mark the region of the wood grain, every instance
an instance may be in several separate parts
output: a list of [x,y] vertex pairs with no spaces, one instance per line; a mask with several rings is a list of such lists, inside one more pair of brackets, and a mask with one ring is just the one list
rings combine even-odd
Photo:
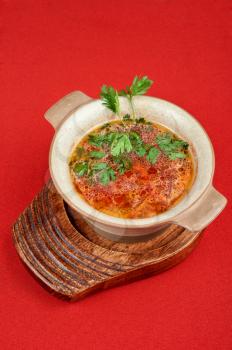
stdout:
[[196,245],[201,236],[201,232],[193,233],[173,224],[161,234],[147,241],[132,243],[124,243],[114,242],[98,235],[93,231],[78,213],[74,213],[68,208],[50,180],[32,202],[19,217],[13,227],[13,234],[15,246],[20,257],[36,278],[51,292],[63,298],[70,300],[77,300],[97,290],[104,289],[166,270],[177,264],[187,257]]

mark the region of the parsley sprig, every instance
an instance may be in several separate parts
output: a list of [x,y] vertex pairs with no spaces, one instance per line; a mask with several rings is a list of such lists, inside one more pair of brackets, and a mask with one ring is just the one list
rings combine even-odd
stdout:
[[156,141],[160,149],[172,160],[181,159],[186,158],[186,154],[183,151],[188,149],[188,143],[182,140],[180,140],[173,138],[171,134],[167,133],[163,133],[158,135],[157,134]]
[[160,153],[160,152],[157,148],[152,146],[149,150],[146,159],[147,157],[147,159],[150,163],[155,164],[157,160],[158,156]]
[[132,151],[133,149],[129,136],[127,133],[116,133],[116,134],[113,139],[111,146],[111,152],[112,156],[118,156],[124,153],[128,153]]
[[135,107],[134,109],[133,98],[134,96],[143,95],[146,93],[153,83],[153,81],[151,80],[146,76],[141,77],[135,76],[131,85],[126,87],[126,88],[119,91],[119,92],[111,86],[107,87],[106,85],[103,85],[100,95],[103,104],[112,111],[119,116],[120,114],[120,109],[119,100],[118,96],[124,96],[128,99],[131,109],[132,114],[132,118],[135,119],[136,118]]
[[114,181],[116,179],[115,172],[107,163],[101,162],[103,163],[97,163],[92,167],[93,171],[96,175],[97,172],[99,179],[100,183],[104,185],[108,185],[110,181]]
[[147,78],[149,77],[145,76],[142,76],[144,77],[140,78],[137,76],[135,76],[135,77],[131,85],[132,86],[127,86],[126,89],[123,89],[119,91],[119,95],[121,96],[125,96],[128,100],[130,104],[131,108],[132,114],[133,119],[137,118],[136,117],[134,105],[133,101],[133,97],[139,95],[143,95],[146,93],[153,83],[153,81]]
[[81,163],[76,163],[73,168],[74,172],[80,177],[81,177],[87,174],[88,172],[88,163],[86,162],[79,162]]
[[135,76],[135,77],[131,85],[132,86],[127,86],[126,89],[121,90],[119,91],[119,95],[124,96],[128,96],[132,97],[138,95],[143,95],[146,93],[153,83],[154,82],[147,77],[148,76],[142,76],[144,77],[140,78],[137,76]]
[[130,159],[130,158],[124,156],[123,158],[123,156],[113,157],[114,162],[118,164],[117,171],[118,169],[118,171],[121,175],[125,173],[127,170],[131,169],[132,165],[132,163]]
[[120,111],[119,103],[118,92],[111,86],[108,87],[105,85],[104,84],[101,90],[100,96],[104,105],[115,113],[115,114],[119,115]]

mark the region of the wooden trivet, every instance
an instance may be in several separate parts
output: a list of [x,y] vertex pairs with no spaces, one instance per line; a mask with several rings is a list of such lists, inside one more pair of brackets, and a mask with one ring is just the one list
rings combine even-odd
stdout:
[[74,218],[70,216],[71,212],[61,197],[57,192],[51,180],[50,180],[32,202],[19,217],[13,227],[13,234],[15,246],[19,255],[25,264],[49,291],[61,297],[71,300],[77,300],[97,290],[104,289],[133,280],[145,277],[151,274],[158,273],[168,269],[180,262],[189,255],[199,240],[201,232],[192,232],[175,225],[171,225],[161,234],[147,241],[132,243],[122,243],[111,241],[96,234],[77,213]]

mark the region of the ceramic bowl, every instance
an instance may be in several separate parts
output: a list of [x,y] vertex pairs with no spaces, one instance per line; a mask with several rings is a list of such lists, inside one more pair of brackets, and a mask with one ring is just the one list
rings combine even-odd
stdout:
[[[75,91],[66,96],[59,101],[46,112],[45,117],[55,128],[55,133],[50,150],[50,171],[52,179],[56,188],[68,205],[78,212],[82,214],[85,219],[98,233],[114,239],[122,237],[140,237],[152,234],[161,230],[172,223],[182,226],[191,231],[200,231],[216,218],[226,205],[226,199],[212,185],[215,163],[213,147],[206,132],[197,120],[187,112],[174,104],[158,98],[147,96],[139,96],[134,99],[136,112],[150,121],[164,125],[189,143],[195,161],[196,173],[194,182],[190,190],[179,203],[167,211],[156,216],[140,219],[127,219],[114,217],[103,213],[90,206],[76,191],[69,172],[68,160],[73,147],[88,133],[97,126],[118,118],[98,100],[94,100],[79,91]],[[122,115],[131,112],[126,98],[120,96]]]

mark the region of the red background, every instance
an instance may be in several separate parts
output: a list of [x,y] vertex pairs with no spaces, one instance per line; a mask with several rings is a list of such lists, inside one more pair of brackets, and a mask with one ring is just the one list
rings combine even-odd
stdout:
[[232,348],[232,305],[231,202],[217,220],[208,227],[199,246],[185,262],[165,273],[131,284],[95,294],[79,302],[70,304],[51,296],[33,279],[20,262],[12,243],[10,226],[43,185],[47,176],[49,147],[53,134],[51,126],[44,120],[43,115],[47,108],[64,95],[78,88],[90,96],[97,97],[102,83],[112,84],[119,88],[130,82],[135,74],[146,74],[155,81],[150,94],[172,101],[191,112],[204,125],[215,147],[216,159],[215,187],[229,199],[231,195],[232,121],[231,86],[232,22],[232,4],[230,0],[195,1],[183,0],[105,1],[2,0],[1,5],[1,51],[0,55],[1,83],[1,167],[0,171],[1,229],[1,268],[0,317],[1,349],[113,349],[143,349],[147,350],[190,349],[219,349],[226,350]]

